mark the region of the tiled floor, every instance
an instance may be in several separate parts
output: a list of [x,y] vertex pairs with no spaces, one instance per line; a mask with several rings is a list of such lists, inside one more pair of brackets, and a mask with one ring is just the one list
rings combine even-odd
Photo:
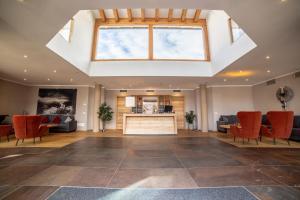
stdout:
[[[31,147],[21,148],[0,148],[0,197],[6,199],[45,199],[60,186],[82,186],[86,187],[133,188],[195,188],[202,187],[243,186],[258,197],[262,199],[300,199],[300,149],[272,148],[239,148],[211,137],[148,136],[130,136],[126,137],[88,137],[60,148],[35,148]],[[15,154],[21,154],[15,157],[7,158],[2,157]]]

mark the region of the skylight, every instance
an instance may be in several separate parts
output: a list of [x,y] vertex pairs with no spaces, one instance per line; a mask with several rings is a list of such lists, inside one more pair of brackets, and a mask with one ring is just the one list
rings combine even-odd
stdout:
[[59,34],[68,42],[72,41],[71,40],[71,37],[73,25],[73,19],[72,19],[70,20],[69,20],[67,24],[59,31]]
[[229,23],[231,31],[231,38],[232,42],[234,42],[238,40],[243,34],[244,36],[244,32],[234,20],[230,19],[229,18]]
[[96,55],[96,59],[147,59],[148,55],[148,27],[100,27],[98,33],[97,51]]
[[201,27],[158,27],[153,28],[153,54],[154,59],[194,59],[205,60],[205,53],[203,35],[203,31]]

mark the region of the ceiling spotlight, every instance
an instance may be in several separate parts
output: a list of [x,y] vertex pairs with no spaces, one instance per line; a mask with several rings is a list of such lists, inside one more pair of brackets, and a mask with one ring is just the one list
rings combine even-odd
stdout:
[[24,3],[24,0],[16,0],[20,3]]
[[26,81],[28,79],[25,78],[22,80]]
[[270,73],[272,71],[268,70],[267,69],[267,73]]
[[244,71],[241,70],[238,72],[242,73]]
[[224,82],[228,81],[226,80],[228,79],[224,79]]
[[286,2],[288,0],[281,0],[282,3]]
[[24,58],[28,58],[28,55],[24,54],[26,55],[23,55]]
[[270,58],[270,56],[266,56],[266,59],[269,60]]
[[245,79],[245,81],[249,81],[249,79]]
[[55,73],[58,71],[54,70],[52,71]]
[[49,81],[50,81],[50,78],[46,79]]
[[28,70],[26,69],[24,69],[24,73],[27,73]]
[[70,78],[70,82],[73,82],[73,78]]

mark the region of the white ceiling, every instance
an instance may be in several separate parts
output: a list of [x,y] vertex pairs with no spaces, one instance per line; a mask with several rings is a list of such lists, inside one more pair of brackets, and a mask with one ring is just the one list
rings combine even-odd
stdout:
[[[231,0],[203,0],[199,1],[189,0],[174,0],[156,1],[146,0],[142,1],[128,0],[63,0],[26,0],[22,3],[16,0],[0,0],[0,77],[27,84],[42,85],[89,85],[98,82],[109,88],[179,88],[192,89],[205,82],[211,85],[250,85],[295,71],[300,70],[300,0],[288,0],[284,3],[279,0],[245,0],[241,1]],[[200,8],[206,10],[224,10],[235,20],[256,43],[259,46],[212,78],[189,77],[104,77],[90,78],[54,53],[45,46],[48,42],[78,10],[104,8],[130,8]],[[224,73],[236,70],[250,70],[255,73],[250,77],[248,82],[243,77],[231,78],[223,76]],[[264,58],[268,55],[272,58],[268,61]],[[24,54],[28,55],[27,59],[23,58]],[[25,67],[29,72],[24,73]],[[56,74],[52,70],[57,70]],[[266,72],[271,69],[271,73]],[[226,78],[226,83],[222,80]],[[26,77],[26,81],[22,80]]]

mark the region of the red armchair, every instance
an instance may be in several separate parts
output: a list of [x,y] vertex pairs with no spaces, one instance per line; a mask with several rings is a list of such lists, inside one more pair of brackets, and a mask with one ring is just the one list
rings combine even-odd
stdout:
[[244,138],[248,138],[248,142],[251,139],[255,139],[257,144],[258,144],[259,135],[261,123],[261,112],[256,111],[254,112],[238,112],[237,115],[238,118],[240,123],[240,126],[234,125],[230,126],[230,130],[234,137],[234,142],[237,136],[238,137],[243,138],[243,145],[244,143]]
[[7,140],[9,143],[9,134],[10,134],[12,130],[12,126],[10,125],[0,125],[0,143],[1,141],[1,137],[5,136],[6,138],[7,136]]
[[276,144],[276,138],[282,139],[286,139],[288,144],[290,145],[289,140],[292,130],[293,125],[294,113],[291,111],[271,111],[267,113],[267,118],[271,125],[270,127],[266,126],[261,126],[261,135],[262,135],[273,138],[273,143]]
[[17,140],[16,142],[16,146],[21,138],[23,143],[24,139],[31,138],[33,138],[33,142],[35,143],[35,138],[38,137],[39,137],[41,141],[43,135],[48,131],[48,127],[46,126],[41,126],[41,120],[42,120],[41,116],[24,116],[18,115],[20,116],[13,116],[13,123],[15,132],[15,136]]

